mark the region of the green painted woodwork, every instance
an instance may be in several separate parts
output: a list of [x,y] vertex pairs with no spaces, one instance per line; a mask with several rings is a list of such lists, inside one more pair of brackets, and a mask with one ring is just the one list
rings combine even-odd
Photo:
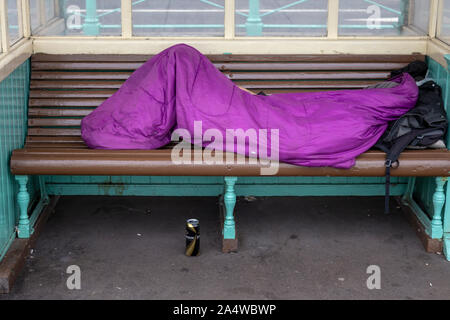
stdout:
[[435,179],[436,183],[436,189],[433,195],[432,202],[433,200],[433,215],[431,223],[431,238],[442,238],[443,234],[442,215],[442,209],[445,203],[445,199],[444,186],[448,178],[438,177]]
[[[442,178],[426,178],[419,178],[415,179],[415,187],[411,197],[413,202],[412,208],[423,225],[427,234],[434,239],[439,239],[443,238],[446,258],[450,261],[450,204],[444,199],[450,196],[449,184],[443,185]],[[448,67],[450,60],[450,55],[446,55],[447,65],[447,69],[434,60],[428,57],[427,61],[429,68],[429,76],[435,80],[443,89],[443,96],[444,102],[447,112],[449,111],[450,99],[450,73]],[[447,147],[450,148],[450,137],[448,134],[447,139]]]
[[[19,216],[19,208],[16,201],[16,197],[18,190],[18,186],[14,178],[10,173],[9,166],[9,160],[12,150],[23,146],[26,134],[27,122],[27,106],[29,86],[29,61],[26,61],[0,83],[0,259],[2,258],[11,243],[15,237],[15,228],[18,222]],[[31,196],[33,196],[38,187],[33,179],[28,186]]]
[[[450,261],[450,205],[449,201],[446,201],[444,205],[443,222],[443,249],[446,259]],[[450,108],[450,54],[446,54],[445,58],[447,62],[447,68],[446,72],[441,71],[440,80],[443,85],[446,76],[446,85],[442,87],[445,88],[444,96],[446,109],[449,114]],[[447,183],[445,190],[447,199],[449,199],[450,195],[450,183]],[[447,147],[450,148],[450,132],[447,138]],[[442,70],[446,70],[443,67]]]
[[[98,176],[46,176],[46,190],[51,195],[120,195],[165,196],[219,196],[223,190],[223,177],[187,177],[147,176],[118,177]],[[240,177],[235,187],[235,191],[238,196],[245,196],[250,195],[259,196],[384,196],[384,178],[380,177],[266,177]],[[407,178],[401,178],[393,177],[391,195],[403,195],[407,186]]]
[[225,207],[225,215],[223,233],[223,239],[235,239],[236,237],[235,225],[234,216],[234,210],[236,202],[236,194],[234,188],[235,184],[237,180],[237,177],[224,177],[225,184],[225,188],[223,198],[224,203]]
[[28,215],[28,207],[30,200],[30,196],[27,189],[28,176],[15,176],[15,178],[19,184],[19,189],[17,197],[17,201],[19,205],[20,211],[19,222],[17,228],[17,233],[19,238],[29,238],[33,230],[32,229]]

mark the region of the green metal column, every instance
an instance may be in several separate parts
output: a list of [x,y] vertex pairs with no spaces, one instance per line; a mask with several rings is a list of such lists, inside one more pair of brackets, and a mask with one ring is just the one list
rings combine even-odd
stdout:
[[235,239],[236,237],[235,225],[234,214],[234,210],[236,202],[235,184],[237,180],[237,177],[225,177],[225,186],[224,201],[226,212],[224,224],[223,235],[223,239]]
[[434,193],[432,198],[433,204],[433,213],[432,217],[431,226],[430,236],[433,238],[442,238],[443,234],[442,213],[442,209],[444,205],[446,199],[444,191],[444,186],[447,180],[447,177],[435,177],[436,185],[436,189]]
[[100,24],[99,20],[97,16],[97,5],[96,0],[86,0],[86,16],[85,21],[83,25],[83,32],[85,35],[92,36],[96,36],[100,34]]
[[260,5],[259,0],[249,0],[249,14],[245,25],[246,29],[246,32],[248,36],[260,36],[262,35],[263,25],[260,15]]
[[[448,261],[450,261],[450,201],[448,201],[450,196],[450,183],[447,181],[446,190],[446,197],[447,201],[445,202],[443,214],[443,251],[445,256]],[[444,91],[444,100],[447,112],[449,114],[450,100],[450,53],[444,56],[447,63],[447,68],[445,74],[442,68],[441,73],[440,79],[445,80],[445,87],[442,83],[441,85]],[[447,148],[450,148],[450,133],[448,133],[447,140]]]
[[15,176],[15,178],[19,184],[19,191],[17,197],[17,199],[20,211],[19,222],[17,228],[18,238],[29,238],[32,233],[32,229],[28,215],[28,208],[30,200],[30,196],[27,189],[28,180],[28,176]]
[[[16,236],[15,229],[19,222],[19,210],[16,197],[18,191],[17,184],[10,172],[9,160],[13,149],[23,148],[27,127],[27,108],[29,84],[29,61],[26,61],[14,71],[6,78],[0,82],[0,261]],[[33,192],[33,189],[30,183],[29,190]]]

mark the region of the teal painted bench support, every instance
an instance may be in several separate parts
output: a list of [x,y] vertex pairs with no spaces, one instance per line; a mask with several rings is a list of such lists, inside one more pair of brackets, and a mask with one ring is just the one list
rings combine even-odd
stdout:
[[237,251],[237,239],[235,223],[234,215],[234,211],[236,200],[235,185],[238,177],[225,177],[224,180],[225,183],[224,190],[223,200],[225,208],[225,214],[223,228],[223,243],[222,252],[230,252]]
[[[450,261],[450,202],[446,201],[444,206],[443,225],[443,252],[447,260]],[[450,183],[447,183],[446,188],[446,194],[450,196]]]
[[19,191],[17,196],[17,200],[19,205],[20,212],[19,221],[17,228],[17,233],[19,238],[29,238],[32,232],[32,229],[28,215],[28,207],[30,199],[29,194],[27,190],[28,176],[15,176],[15,178],[19,184]]
[[433,195],[433,212],[431,217],[426,213],[422,209],[413,198],[413,194],[416,183],[416,177],[411,177],[409,180],[407,189],[402,199],[403,204],[409,206],[414,213],[424,228],[427,235],[433,239],[442,239],[443,235],[443,216],[446,217],[450,212],[446,209],[444,210],[444,214],[441,213],[444,206],[446,197],[444,191],[444,186],[447,180],[446,177],[435,177],[436,186]]
[[436,177],[436,189],[433,195],[433,215],[431,223],[431,232],[430,236],[433,238],[442,238],[443,234],[442,211],[443,205],[444,207],[445,199],[444,186],[448,178],[442,177]]

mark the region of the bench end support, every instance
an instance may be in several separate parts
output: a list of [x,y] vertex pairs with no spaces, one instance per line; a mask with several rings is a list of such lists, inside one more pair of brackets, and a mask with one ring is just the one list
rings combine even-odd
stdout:
[[29,238],[33,231],[32,226],[31,228],[30,221],[28,215],[28,209],[30,198],[27,188],[28,176],[15,176],[15,178],[19,184],[19,191],[17,197],[20,212],[19,221],[17,228],[17,234],[19,238]]
[[436,177],[436,187],[435,192],[433,195],[433,216],[431,222],[431,232],[430,236],[433,238],[442,238],[443,234],[443,227],[442,210],[446,199],[444,191],[444,186],[447,180],[447,177]]
[[225,190],[223,198],[225,209],[225,214],[223,226],[223,241],[222,252],[232,252],[237,251],[237,240],[235,223],[234,216],[234,210],[236,202],[236,194],[234,188],[235,184],[237,180],[237,177],[225,177]]

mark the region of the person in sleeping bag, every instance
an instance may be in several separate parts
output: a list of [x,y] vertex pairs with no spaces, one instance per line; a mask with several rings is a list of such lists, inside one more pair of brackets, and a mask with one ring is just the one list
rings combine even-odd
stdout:
[[[134,72],[118,91],[82,120],[81,127],[82,138],[90,148],[103,149],[155,149],[168,144],[175,129],[184,129],[190,132],[193,144],[195,131],[201,122],[201,134],[216,132],[225,137],[227,130],[241,129],[245,132],[250,129],[266,133],[267,139],[258,140],[258,149],[267,148],[267,155],[277,153],[280,161],[301,166],[329,166],[339,168],[349,168],[354,165],[356,157],[371,148],[387,128],[389,122],[398,118],[414,106],[418,97],[418,88],[413,78],[404,72],[389,80],[394,83],[386,87],[355,90],[349,90],[291,93],[279,93],[266,96],[253,94],[238,87],[212,64],[210,60],[194,48],[184,44],[177,44],[154,56]],[[250,151],[246,140],[246,148],[240,148],[233,139],[232,143],[223,142],[222,150],[253,156],[254,152]],[[208,147],[211,141],[200,141],[203,146]],[[277,142],[275,146],[271,139]]]

